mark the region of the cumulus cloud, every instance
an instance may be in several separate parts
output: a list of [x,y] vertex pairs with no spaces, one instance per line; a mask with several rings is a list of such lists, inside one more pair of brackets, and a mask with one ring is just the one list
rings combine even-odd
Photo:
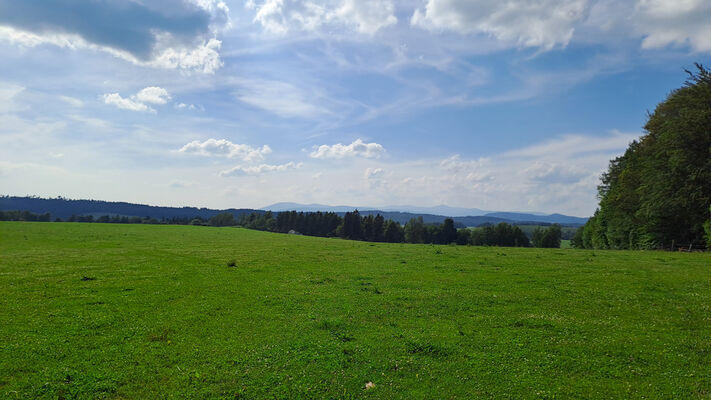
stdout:
[[572,38],[576,23],[584,16],[587,6],[588,0],[543,0],[534,2],[523,0],[502,1],[494,0],[428,0],[424,9],[416,9],[411,19],[412,25],[431,30],[441,31],[446,30],[465,34],[478,33],[492,36],[501,41],[523,47],[539,47],[545,49],[551,49],[558,45],[565,47]]
[[172,99],[166,89],[159,87],[146,87],[138,92],[136,95],[137,100],[143,103],[161,104],[165,104]]
[[317,1],[277,0],[266,0],[258,4],[254,1],[247,1],[246,8],[256,11],[253,22],[260,24],[265,31],[277,35],[284,35],[293,31],[302,31],[313,32],[327,27],[332,28],[345,27],[367,35],[374,35],[378,30],[396,23],[397,19],[394,14],[394,5],[392,0],[337,0]]
[[248,162],[258,162],[264,160],[265,155],[269,154],[272,150],[269,146],[265,145],[260,148],[256,148],[245,144],[237,144],[225,139],[211,139],[201,142],[196,140],[184,145],[178,152],[186,154],[191,154],[212,157],[238,158]]
[[348,145],[338,143],[331,146],[325,145],[320,146],[310,154],[310,158],[325,159],[331,158],[334,159],[339,159],[347,157],[379,158],[386,152],[383,146],[377,143],[365,143],[360,139],[358,139]]
[[132,111],[155,112],[155,110],[142,103],[131,98],[125,98],[121,97],[119,93],[113,93],[109,94],[104,94],[103,99],[105,104],[113,105],[119,108]]
[[602,32],[614,31],[617,36],[642,39],[641,47],[645,49],[659,48],[671,45],[689,46],[692,50],[700,52],[711,51],[711,2],[700,0],[544,0],[537,1],[517,0],[504,1],[491,0],[428,0],[423,8],[417,8],[410,19],[411,25],[433,31],[448,31],[463,34],[479,34],[493,37],[503,44],[521,47],[533,47],[545,50],[566,46],[573,38],[576,31],[582,29],[589,35],[586,39],[594,41],[596,35]]
[[122,97],[119,93],[115,93],[105,94],[102,96],[105,104],[113,105],[121,109],[146,112],[157,112],[145,103],[160,105],[166,104],[167,102],[171,100],[171,97],[166,89],[158,87],[146,87],[134,95],[127,98]]
[[223,0],[164,0],[153,2],[115,2],[78,2],[71,0],[60,0],[49,2],[38,0],[25,0],[21,2],[0,1],[0,38],[25,46],[35,46],[46,43],[68,48],[86,48],[102,50],[137,64],[165,68],[174,68],[212,73],[222,65],[218,55],[221,43],[215,36],[220,30],[229,25],[229,10]]
[[288,162],[288,163],[280,165],[261,164],[257,166],[236,166],[233,168],[227,170],[221,171],[219,175],[225,177],[251,175],[260,175],[265,173],[278,172],[301,168],[303,163]]

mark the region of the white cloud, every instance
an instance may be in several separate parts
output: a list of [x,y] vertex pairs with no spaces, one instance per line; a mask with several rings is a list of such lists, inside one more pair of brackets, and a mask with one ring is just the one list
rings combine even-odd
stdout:
[[265,145],[260,148],[255,148],[245,144],[236,144],[224,139],[211,139],[201,142],[196,140],[183,146],[178,152],[186,154],[192,154],[213,157],[219,157],[236,158],[241,159],[247,162],[258,162],[264,160],[264,156],[271,153],[271,148]]
[[136,99],[142,103],[165,104],[172,99],[166,89],[159,87],[146,87],[138,92],[136,95]]
[[156,111],[142,103],[131,98],[125,98],[121,97],[119,93],[113,93],[109,94],[104,94],[103,99],[105,104],[113,105],[121,109],[133,111],[152,112]]
[[246,8],[256,11],[253,22],[261,25],[264,30],[272,34],[281,35],[296,31],[314,32],[328,28],[335,29],[344,28],[368,35],[373,35],[381,29],[396,23],[397,19],[394,13],[394,3],[390,0],[332,0],[322,1],[266,0],[258,4],[251,0],[246,3]]
[[505,43],[523,47],[537,47],[549,50],[557,46],[565,47],[571,39],[577,23],[584,17],[588,4],[588,0],[542,0],[538,1],[516,0],[505,1],[493,0],[428,0],[424,10],[417,8],[411,19],[411,25],[437,31],[452,31],[464,34],[479,34],[490,35]]
[[172,99],[171,97],[166,89],[158,87],[146,87],[138,92],[138,93],[127,98],[123,98],[119,93],[104,94],[103,99],[105,104],[114,105],[119,108],[134,111],[150,112],[154,113],[157,111],[146,104],[147,103],[161,105],[165,104]]
[[221,171],[219,175],[223,177],[251,175],[260,175],[266,173],[288,171],[286,170],[298,169],[302,167],[303,163],[288,162],[287,164],[277,165],[261,164],[257,166],[251,166],[247,167],[241,166],[237,166],[228,170]]
[[310,155],[311,158],[324,159],[330,158],[339,159],[349,157],[379,158],[386,152],[383,146],[377,143],[364,143],[360,138],[348,145],[344,145],[339,143],[331,146],[325,145],[321,145],[314,151]]
[[204,108],[203,110],[202,107],[195,106],[194,104],[178,103],[174,104],[174,106],[175,109],[184,110],[193,110],[202,109],[204,112]]
[[358,32],[370,35],[374,35],[378,30],[397,23],[397,19],[394,14],[394,6],[392,2],[387,0],[344,0],[340,8],[335,11],[335,17],[348,25],[354,26]]
[[490,176],[487,167],[490,163],[490,159],[483,158],[472,160],[462,160],[460,155],[457,154],[441,161],[440,163],[440,167],[449,172],[454,173],[466,173],[473,178],[479,177],[483,180]]
[[641,46],[646,49],[658,48],[670,45],[688,45],[696,51],[703,52],[711,51],[711,2],[704,0],[640,0],[637,4],[637,14],[635,18],[637,32],[645,36]]
[[213,74],[224,65],[219,54],[222,45],[221,41],[215,38],[212,38],[202,43],[191,47],[166,47],[151,61],[144,63],[134,59],[129,59],[132,63],[167,69],[179,69],[187,71],[194,71],[209,74]]
[[385,170],[381,168],[372,168],[368,167],[364,172],[364,178],[368,189],[374,190],[382,188],[388,185],[388,183],[385,179]]
[[[411,18],[411,24],[434,32],[449,31],[461,34],[478,34],[493,37],[506,46],[532,47],[544,50],[567,46],[574,37],[576,31],[584,31],[582,41],[602,42],[613,38],[642,39],[641,48],[646,49],[660,48],[671,45],[686,46],[697,52],[711,52],[711,2],[704,0],[543,0],[536,1],[520,0],[500,1],[496,0],[428,0],[423,8],[417,8]],[[606,36],[604,32],[615,32]]]
[[214,74],[223,64],[219,52],[223,43],[214,37],[195,44],[183,45],[175,43],[171,35],[157,35],[155,49],[151,58],[145,59],[140,58],[127,51],[99,45],[87,41],[78,35],[62,33],[45,33],[39,34],[6,26],[0,26],[0,39],[24,47],[35,47],[41,45],[48,44],[72,50],[86,49],[104,52],[139,66],[166,69],[177,69],[187,72],[198,72],[206,74]]

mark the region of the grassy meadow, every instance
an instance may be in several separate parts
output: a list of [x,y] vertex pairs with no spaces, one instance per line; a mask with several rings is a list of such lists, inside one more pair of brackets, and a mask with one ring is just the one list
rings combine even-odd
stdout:
[[321,398],[444,399],[501,398],[711,398],[711,254],[473,247],[371,243],[267,233],[236,228],[177,226],[1,222],[0,227],[0,399]]

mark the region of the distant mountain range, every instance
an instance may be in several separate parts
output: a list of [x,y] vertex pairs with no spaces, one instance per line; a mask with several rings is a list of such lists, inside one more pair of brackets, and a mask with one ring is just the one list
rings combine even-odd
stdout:
[[416,214],[428,214],[452,217],[477,216],[485,215],[490,212],[475,208],[459,208],[442,205],[430,207],[422,207],[406,205],[397,206],[375,207],[334,206],[318,204],[304,204],[283,202],[264,207],[262,209],[276,212],[281,211],[296,211],[313,212],[317,211],[328,212],[347,212],[356,209],[360,211],[367,211],[371,210],[401,212]]
[[[247,213],[271,211],[335,212],[342,215],[353,210],[357,207],[343,206],[330,206],[315,204],[304,205],[295,203],[277,203],[259,210],[246,208],[236,209],[217,209],[186,207],[163,207],[121,202],[111,202],[96,200],[74,200],[62,198],[52,198],[1,196],[0,201],[0,211],[14,210],[31,212],[41,214],[50,213],[52,219],[59,218],[66,220],[73,215],[92,215],[96,216],[109,215],[148,217],[159,219],[187,218],[191,219],[197,217],[206,219],[223,212],[232,212],[236,217]],[[379,214],[403,224],[413,218],[422,217],[424,222],[428,224],[442,223],[446,217],[452,217],[458,226],[478,226],[503,222],[521,225],[550,224],[557,223],[566,226],[579,226],[585,224],[588,218],[583,218],[554,214],[549,215],[533,213],[488,212],[473,208],[471,209],[442,206],[430,207],[395,206],[378,208],[359,207],[360,215]]]
[[333,206],[319,204],[276,203],[261,209],[275,212],[282,211],[293,211],[313,212],[317,211],[343,213],[358,209],[360,213],[365,215],[379,213],[387,218],[398,220],[407,216],[405,222],[414,216],[423,216],[424,222],[429,223],[441,222],[444,217],[450,217],[466,226],[478,226],[485,223],[512,222],[520,223],[522,222],[551,224],[555,223],[574,226],[586,224],[588,218],[584,218],[557,214],[506,212],[496,212],[486,211],[476,208],[459,208],[443,205],[431,207],[403,206],[371,207]]

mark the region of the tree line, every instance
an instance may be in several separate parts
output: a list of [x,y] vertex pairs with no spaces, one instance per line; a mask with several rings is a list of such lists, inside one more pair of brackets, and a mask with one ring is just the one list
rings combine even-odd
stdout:
[[[241,214],[237,217],[231,212],[224,212],[205,219],[199,217],[185,218],[156,219],[149,216],[143,217],[112,216],[72,215],[66,222],[141,224],[168,224],[213,226],[217,227],[238,226],[256,230],[284,233],[290,233],[322,237],[336,237],[351,240],[375,242],[428,244],[447,244],[514,247],[560,247],[561,237],[561,227],[557,223],[544,229],[539,227],[534,230],[530,240],[520,227],[503,222],[476,228],[456,227],[452,218],[446,218],[442,224],[425,224],[422,217],[412,218],[404,226],[392,219],[385,219],[381,214],[361,216],[358,210],[347,213],[342,217],[333,212],[305,212],[287,211],[274,214],[270,211]],[[0,220],[51,222],[51,214],[36,214],[26,211],[0,211]],[[56,222],[63,221],[57,217]]]
[[478,228],[457,228],[452,218],[446,218],[442,224],[425,224],[422,217],[412,218],[403,226],[396,221],[384,218],[381,214],[363,216],[357,210],[345,213],[343,217],[331,212],[301,212],[291,211],[277,213],[276,218],[272,212],[245,214],[236,219],[230,215],[219,215],[210,219],[212,224],[219,220],[220,226],[237,225],[252,229],[284,233],[294,233],[312,236],[329,237],[339,237],[344,239],[377,242],[433,244],[448,244],[515,247],[560,247],[561,239],[561,225],[554,224],[546,228],[536,228],[533,233],[533,241],[529,239],[520,227],[503,222],[496,225],[490,225]]
[[42,222],[49,222],[51,219],[51,214],[49,213],[40,214],[34,213],[27,211],[20,211],[12,210],[10,211],[0,211],[0,221],[19,221]]

